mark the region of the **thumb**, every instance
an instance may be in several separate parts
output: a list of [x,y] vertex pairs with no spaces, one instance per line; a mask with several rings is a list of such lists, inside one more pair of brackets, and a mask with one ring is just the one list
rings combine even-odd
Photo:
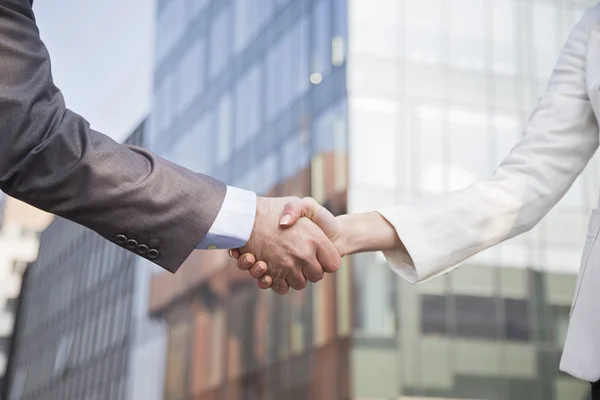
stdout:
[[338,233],[338,223],[334,216],[334,215],[312,198],[306,196],[306,198],[294,200],[287,203],[283,210],[280,225],[284,227],[288,227],[294,225],[302,216],[312,220],[325,234],[330,239],[334,239]]

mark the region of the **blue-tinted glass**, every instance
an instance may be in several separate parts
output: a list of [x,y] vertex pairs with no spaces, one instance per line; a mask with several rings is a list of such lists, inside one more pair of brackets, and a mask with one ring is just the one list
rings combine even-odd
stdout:
[[277,115],[288,102],[291,96],[292,88],[292,83],[290,80],[292,56],[293,51],[291,37],[288,31],[272,48],[267,57],[267,118],[270,119]]
[[179,77],[178,112],[183,112],[190,106],[191,102],[197,98],[204,89],[205,80],[204,71],[205,70],[204,55],[205,41],[201,39],[195,41],[181,60],[179,68]]
[[234,44],[234,48],[236,52],[241,52],[260,31],[265,25],[271,17],[274,9],[272,0],[234,0],[235,27]]
[[282,169],[281,167],[282,174],[281,179],[287,179],[294,176],[299,172],[301,163],[301,155],[299,149],[302,147],[300,137],[297,133],[291,136],[284,142],[282,150]]
[[256,180],[256,185],[255,189],[258,194],[264,195],[274,188],[277,183],[279,179],[278,172],[279,167],[278,163],[279,153],[271,153],[264,158],[256,168],[259,179]]
[[291,77],[292,85],[292,100],[295,100],[299,96],[303,95],[309,88],[310,64],[309,56],[310,38],[309,21],[307,17],[303,17],[292,30],[291,35],[291,39],[293,48],[291,65],[292,69]]
[[266,59],[266,112],[267,120],[273,119],[277,113],[281,102],[279,97],[279,83],[283,74],[280,65],[281,61],[279,57],[279,46],[274,45],[268,53]]
[[331,65],[331,3],[326,0],[318,0],[313,7],[313,43],[312,66],[312,73],[318,73],[324,76],[330,71]]
[[160,62],[166,55],[178,42],[185,30],[187,22],[186,2],[179,0],[169,0],[158,16],[157,27],[157,57]]
[[309,89],[309,27],[307,18],[301,18],[292,29],[284,34],[267,55],[267,118],[272,120],[280,111],[284,110]]
[[313,128],[313,152],[317,153],[325,151],[332,151],[334,148],[333,127],[334,123],[334,109],[330,109],[320,114],[315,120]]
[[210,29],[209,77],[212,79],[222,72],[228,61],[231,54],[231,38],[232,30],[231,7],[226,7],[213,19]]
[[262,70],[262,63],[256,63],[253,67],[252,66],[238,82],[236,90],[236,134],[235,143],[238,148],[247,143],[247,141],[254,137],[262,126],[262,109],[261,105],[262,93],[262,82],[261,78]]
[[215,131],[218,137],[217,162],[220,163],[224,163],[229,159],[232,149],[232,103],[230,94],[224,94],[217,107],[216,118],[216,127]]
[[348,0],[333,0],[333,8],[334,6],[333,15],[333,19],[334,23],[333,28],[333,36],[340,36],[347,39],[348,33],[348,16],[347,12]]
[[195,16],[199,14],[204,11],[209,4],[211,0],[188,0],[190,3],[190,8],[192,12],[192,15]]
[[177,163],[191,170],[198,172],[206,173],[210,170],[212,158],[211,156],[212,134],[212,113],[208,112],[201,118],[179,139],[170,155]]

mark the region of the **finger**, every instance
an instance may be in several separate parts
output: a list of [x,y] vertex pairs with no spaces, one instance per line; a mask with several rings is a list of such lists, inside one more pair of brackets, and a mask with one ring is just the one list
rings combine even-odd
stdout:
[[338,223],[332,213],[312,198],[306,196],[306,198],[295,200],[287,203],[282,212],[283,216],[280,221],[280,226],[287,227],[294,225],[300,217],[305,217],[313,221],[325,234],[330,239],[334,239],[338,233]]
[[288,227],[293,225],[302,217],[307,217],[310,219],[311,216],[317,212],[319,207],[321,207],[317,201],[311,198],[307,197],[308,198],[298,199],[288,202],[284,207],[280,221],[280,225],[284,227]]
[[311,265],[307,266],[302,269],[302,272],[306,279],[311,282],[317,282],[323,279],[324,277],[324,271],[322,267],[318,262],[316,259],[315,261],[317,265],[315,269],[315,267]]
[[249,253],[244,253],[237,261],[237,265],[239,269],[245,271],[251,268],[256,262],[256,260],[253,254]]
[[266,289],[270,288],[273,282],[271,277],[269,275],[265,275],[258,279],[257,282],[257,286],[261,289]]
[[229,256],[232,258],[238,259],[239,258],[241,254],[239,249],[230,249],[229,252]]
[[[289,286],[295,290],[301,290],[305,289],[307,285],[307,281],[305,277],[300,270],[296,272],[287,276],[285,280]],[[315,264],[317,264],[316,260],[315,259]]]
[[[332,242],[328,238],[324,238],[317,241],[317,246],[316,257],[319,263],[324,271],[330,273],[336,272],[339,268],[341,264],[341,258],[340,254]],[[324,232],[320,232],[321,235],[324,236]]]
[[273,283],[271,287],[273,291],[274,291],[278,294],[282,295],[287,294],[289,290],[289,286],[287,282],[283,279],[279,279],[274,282]]
[[257,261],[249,270],[249,274],[252,278],[257,279],[261,278],[267,271],[267,266],[266,262],[262,261]]

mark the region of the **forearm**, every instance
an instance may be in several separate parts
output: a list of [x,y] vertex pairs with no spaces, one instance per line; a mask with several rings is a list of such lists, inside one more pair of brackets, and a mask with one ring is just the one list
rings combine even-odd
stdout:
[[31,8],[27,1],[0,1],[0,155],[0,190],[31,205],[88,227],[104,237],[174,272],[181,265],[210,229],[218,214],[226,193],[225,185],[209,177],[195,173],[167,161],[141,148],[125,146],[90,128],[84,118],[68,110],[59,89],[53,84],[49,55],[39,36]]
[[378,212],[369,212],[371,213],[351,214],[337,217],[340,225],[340,236],[341,246],[344,250],[344,255],[375,251],[404,250],[404,247],[394,227],[384,218]]

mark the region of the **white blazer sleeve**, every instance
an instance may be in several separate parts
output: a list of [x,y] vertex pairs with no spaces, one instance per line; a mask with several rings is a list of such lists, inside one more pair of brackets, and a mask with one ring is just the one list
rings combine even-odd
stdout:
[[598,125],[588,97],[585,77],[587,45],[591,30],[598,22],[600,8],[597,6],[587,11],[571,33],[561,53],[544,94],[525,127],[523,136],[491,178],[460,190],[408,204],[378,210],[394,227],[407,250],[384,252],[394,271],[409,281],[417,283],[447,272],[481,251],[533,228],[564,195],[587,164],[598,146]]

